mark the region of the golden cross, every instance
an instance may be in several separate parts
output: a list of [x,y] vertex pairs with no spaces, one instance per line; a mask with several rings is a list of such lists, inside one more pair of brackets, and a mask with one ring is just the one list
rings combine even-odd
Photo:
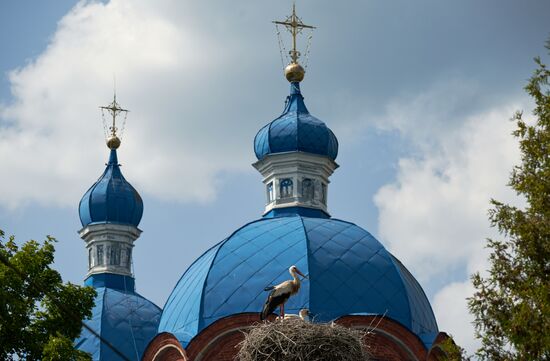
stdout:
[[107,106],[100,106],[101,110],[102,109],[108,110],[111,113],[112,117],[112,126],[110,127],[111,133],[112,136],[116,136],[116,130],[117,132],[116,123],[116,117],[119,113],[124,112],[128,112],[129,110],[124,109],[120,107],[116,100],[116,91],[114,94],[114,99],[112,103],[111,103]]
[[284,21],[272,21],[276,24],[285,25],[286,29],[291,33],[293,41],[293,49],[289,52],[291,56],[292,63],[297,63],[300,53],[296,48],[296,36],[300,33],[302,29],[306,28],[311,29],[315,29],[315,26],[305,25],[302,21],[296,14],[295,7],[295,3],[293,3],[292,14]]

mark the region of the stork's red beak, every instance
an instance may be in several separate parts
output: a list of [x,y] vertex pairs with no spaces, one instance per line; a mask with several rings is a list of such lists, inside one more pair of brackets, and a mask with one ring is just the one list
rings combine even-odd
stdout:
[[308,276],[304,275],[299,269],[295,268],[296,272],[304,278],[308,278]]

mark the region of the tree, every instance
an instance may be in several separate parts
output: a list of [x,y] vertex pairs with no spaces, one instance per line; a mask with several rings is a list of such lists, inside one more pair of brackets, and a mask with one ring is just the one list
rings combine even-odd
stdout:
[[444,354],[441,360],[450,361],[469,361],[472,359],[463,348],[455,343],[452,337],[448,337],[450,338],[445,339],[442,343],[438,345],[440,349]]
[[73,340],[79,336],[82,326],[82,320],[90,317],[96,293],[93,288],[74,285],[70,283],[63,283],[60,274],[50,267],[54,260],[54,239],[48,236],[42,245],[32,239],[19,247],[11,235],[5,243],[4,232],[0,230],[0,360],[90,360],[89,354],[74,349]]
[[[521,208],[493,200],[489,216],[491,223],[503,236],[503,240],[488,239],[487,247],[491,250],[489,258],[490,267],[487,276],[473,275],[472,281],[476,291],[468,301],[470,311],[474,316],[476,335],[482,344],[476,355],[483,360],[550,360],[550,102],[549,71],[539,58],[535,58],[537,68],[524,89],[534,100],[536,106],[534,110],[535,122],[526,121],[520,111],[512,118],[518,123],[513,135],[518,138],[521,154],[521,163],[512,170],[508,185],[526,200],[526,206]],[[550,50],[550,40],[545,47]]]

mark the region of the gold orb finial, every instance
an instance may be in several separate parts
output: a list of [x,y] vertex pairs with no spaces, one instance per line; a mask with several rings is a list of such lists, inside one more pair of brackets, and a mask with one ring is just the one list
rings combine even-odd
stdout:
[[285,69],[285,75],[286,79],[290,82],[301,82],[304,78],[305,74],[305,70],[300,64],[296,63],[290,63]]
[[117,136],[113,134],[112,136],[107,139],[106,143],[109,149],[110,148],[112,150],[118,149],[119,148],[121,144],[121,140]]

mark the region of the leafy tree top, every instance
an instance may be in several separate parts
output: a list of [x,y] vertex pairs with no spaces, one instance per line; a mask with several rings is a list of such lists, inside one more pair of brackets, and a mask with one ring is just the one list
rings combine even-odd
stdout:
[[[476,355],[483,360],[550,360],[550,89],[550,72],[540,58],[534,58],[537,66],[525,89],[535,102],[534,115],[537,119],[533,122],[526,121],[520,111],[513,116],[518,126],[512,134],[518,138],[522,162],[512,170],[509,186],[527,200],[527,206],[521,208],[493,200],[489,216],[492,226],[496,227],[503,236],[502,240],[489,239],[487,245],[491,252],[489,260],[490,268],[487,276],[482,276],[478,273],[472,277],[475,293],[469,300],[469,307],[475,318],[476,336],[481,339],[482,345]],[[550,41],[547,47],[550,51]]]
[[31,239],[19,247],[11,235],[6,242],[4,232],[0,229],[0,359],[5,360],[89,360],[90,356],[73,348],[73,340],[79,336],[82,326],[82,320],[90,317],[96,293],[93,288],[64,283],[59,273],[50,267],[54,260],[54,239],[49,237],[41,244]]

